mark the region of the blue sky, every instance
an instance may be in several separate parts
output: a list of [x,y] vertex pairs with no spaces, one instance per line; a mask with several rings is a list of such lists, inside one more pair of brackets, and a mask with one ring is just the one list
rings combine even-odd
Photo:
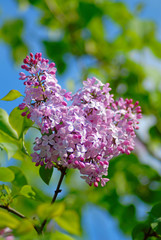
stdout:
[[[2,25],[4,20],[9,18],[18,17],[23,17],[25,20],[26,28],[25,37],[30,47],[34,52],[38,52],[43,51],[43,47],[40,42],[41,39],[48,38],[48,34],[45,28],[41,28],[37,23],[37,19],[38,19],[41,13],[33,8],[31,8],[25,11],[20,11],[17,7],[16,1],[12,0],[1,0],[0,3],[1,14],[0,17],[0,26]],[[99,240],[97,239],[106,240],[123,240],[127,239],[119,230],[117,227],[117,221],[112,219],[105,211],[92,205],[89,205],[84,209],[83,214],[83,225],[88,237],[83,240]],[[2,42],[0,42],[0,73],[1,83],[0,94],[0,98],[7,94],[11,89],[16,89],[23,93],[24,91],[24,87],[21,81],[18,80],[19,76],[20,68],[19,66],[15,66],[12,60],[10,48]],[[161,2],[160,0],[143,0],[142,2],[146,4],[140,16],[141,18],[146,19],[151,19],[155,21],[157,25],[157,36],[161,41],[161,22],[160,18]],[[70,57],[69,66],[68,70],[64,76],[59,77],[63,87],[65,87],[66,81],[65,83],[66,78],[74,78],[79,81],[80,76],[78,67],[75,63],[74,58]],[[18,99],[13,102],[4,102],[0,101],[0,107],[5,109],[8,113],[22,101]],[[135,0],[125,0],[122,2],[126,2],[130,9],[133,10],[137,3],[141,1]],[[115,30],[111,28],[111,34],[116,34]],[[74,66],[71,71],[71,66]]]

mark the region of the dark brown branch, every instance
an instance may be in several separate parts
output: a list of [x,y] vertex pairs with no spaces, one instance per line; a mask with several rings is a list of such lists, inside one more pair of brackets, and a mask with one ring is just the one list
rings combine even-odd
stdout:
[[27,218],[25,216],[16,210],[8,206],[0,205],[0,208],[6,209],[7,211],[12,213],[17,216],[21,218]]
[[[58,193],[59,193],[63,190],[60,189],[61,184],[66,173],[66,168],[63,168],[61,171],[61,175],[56,189],[54,195],[52,199],[51,204],[55,204],[54,203],[57,197]],[[39,234],[42,234],[44,228],[46,224],[48,219],[45,219],[42,223],[39,229]]]
[[[23,219],[27,219],[28,218],[16,210],[8,206],[2,205],[0,203],[0,208],[4,209],[13,214]],[[35,226],[34,227],[38,234],[39,234],[39,227]]]
[[145,233],[144,238],[144,240],[148,240],[149,237],[153,237],[153,236],[159,239],[161,239],[161,237],[154,231],[153,231],[151,227],[150,227],[147,233]]

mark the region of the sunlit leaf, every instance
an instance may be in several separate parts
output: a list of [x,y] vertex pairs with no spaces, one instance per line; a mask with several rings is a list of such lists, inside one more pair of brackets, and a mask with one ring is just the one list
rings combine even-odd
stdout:
[[32,121],[25,116],[24,118],[21,114],[23,112],[17,107],[13,109],[9,116],[9,121],[11,125],[16,131],[18,133],[18,137],[21,138],[23,134],[23,132],[27,130],[33,125],[33,121]]
[[155,221],[156,222],[151,223],[151,228],[159,235],[161,235],[161,218],[160,218]]
[[56,231],[57,232],[52,233],[51,238],[51,240],[74,240],[74,238],[73,238],[70,236],[69,236],[66,234]]
[[2,229],[6,227],[8,227],[12,229],[14,229],[18,226],[19,222],[16,218],[6,211],[4,209],[4,211],[0,209],[0,229]]
[[0,100],[7,101],[12,101],[22,96],[22,94],[17,90],[11,90],[6,96],[0,99]]
[[31,223],[32,222],[26,219],[22,219],[19,223],[17,227],[13,232],[13,235],[18,236],[27,235],[32,231],[34,230],[33,224]]
[[78,214],[74,211],[70,210],[66,210],[61,216],[62,217],[59,217],[55,218],[55,220],[58,224],[61,227],[67,231],[72,234],[79,235],[80,235],[81,231],[80,230],[80,220]]
[[1,130],[11,136],[15,138],[17,138],[17,135],[15,131],[11,126],[9,123],[8,116],[7,112],[5,110],[1,109],[0,110],[0,130]]
[[26,151],[23,151],[20,147],[19,150],[13,155],[13,159],[14,158],[18,160],[22,160],[21,161],[27,160],[31,161],[31,157],[27,154],[26,155]]
[[17,152],[18,148],[19,147],[15,144],[7,142],[1,142],[1,144],[3,148],[7,153],[8,155],[8,159],[12,158],[15,153]]
[[5,182],[10,182],[14,180],[15,176],[13,171],[8,168],[2,167],[0,167],[0,181]]
[[30,198],[35,199],[36,193],[35,193],[30,185],[25,185],[21,188],[20,193],[20,194],[28,198]]
[[[20,140],[18,140],[12,137],[4,132],[0,130],[0,141],[2,144],[1,143],[1,148],[6,149],[4,150],[8,151],[10,157],[11,156],[16,159],[24,161],[24,160],[28,160],[29,159],[30,161],[30,158],[28,154],[23,150],[22,145],[23,147],[22,143],[22,139]],[[17,149],[16,153],[15,150],[15,149]],[[14,156],[13,154],[14,152]]]
[[56,203],[52,204],[48,203],[44,203],[40,205],[39,205],[37,209],[37,213],[39,217],[43,219],[48,218],[54,218],[60,216],[64,211],[64,209],[65,207],[63,203]]
[[13,200],[12,194],[12,190],[9,188],[10,187],[4,184],[3,184],[1,185],[0,186],[0,201],[2,204],[2,205],[6,206],[10,204]]
[[11,169],[12,172],[14,172],[15,177],[13,181],[12,180],[12,184],[13,184],[18,187],[22,187],[23,185],[27,185],[27,180],[24,174],[20,168],[15,166],[11,166],[7,168]]

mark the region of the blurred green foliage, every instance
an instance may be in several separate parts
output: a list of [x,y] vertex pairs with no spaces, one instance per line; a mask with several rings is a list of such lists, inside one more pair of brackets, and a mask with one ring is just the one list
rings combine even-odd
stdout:
[[[146,135],[148,139],[138,134],[137,139],[136,153],[129,156],[123,155],[111,160],[109,171],[110,181],[105,188],[93,189],[78,180],[77,172],[70,170],[65,178],[68,194],[58,201],[58,214],[55,218],[55,208],[51,209],[48,205],[41,205],[45,202],[50,202],[49,197],[42,188],[37,186],[42,183],[39,176],[39,171],[33,165],[29,156],[32,145],[25,135],[28,129],[32,127],[32,122],[20,116],[20,111],[16,107],[11,113],[9,117],[3,109],[0,109],[0,147],[6,151],[9,156],[22,161],[20,168],[13,166],[5,169],[0,167],[0,181],[9,182],[11,190],[7,191],[7,186],[1,189],[1,200],[5,205],[11,202],[12,206],[35,222],[41,222],[42,214],[51,210],[52,227],[42,239],[74,239],[68,235],[58,232],[50,233],[57,227],[56,223],[67,232],[73,235],[83,234],[80,226],[82,210],[88,203],[93,203],[103,208],[118,220],[120,228],[127,235],[132,234],[133,239],[158,239],[161,234],[160,212],[161,206],[155,204],[161,200],[161,187],[160,176],[153,162],[144,165],[141,153],[143,152],[148,154],[161,164],[161,158],[158,151],[161,146],[161,110],[160,106],[161,96],[160,73],[154,68],[137,61],[131,57],[133,53],[142,55],[143,51],[148,51],[149,56],[161,58],[161,43],[156,39],[157,27],[152,21],[139,19],[139,13],[144,8],[143,4],[138,4],[134,12],[130,12],[125,3],[108,0],[58,0],[23,0],[16,0],[20,9],[34,7],[42,13],[38,25],[45,27],[56,38],[43,39],[42,43],[48,57],[56,62],[57,68],[60,74],[64,73],[68,65],[68,60],[65,56],[73,55],[80,69],[81,81],[90,75],[94,75],[104,82],[108,81],[116,97],[132,98],[139,101],[143,111],[144,119],[154,116],[156,121],[147,129]],[[29,50],[28,42],[24,38],[25,26],[23,17],[19,19],[8,19],[2,26],[0,30],[0,39],[10,46],[14,61],[18,63],[25,57]],[[24,239],[28,239],[36,234],[30,223],[18,219],[1,209],[0,227],[8,226],[8,221],[15,234]],[[147,218],[140,219],[138,214],[140,202],[150,208],[154,205]],[[118,34],[111,39],[107,23],[118,28]],[[12,100],[20,96],[17,92],[13,92],[0,100]],[[91,59],[91,64],[82,63],[82,57]],[[150,81],[152,87],[147,88],[146,81]],[[51,179],[44,178],[47,184]],[[35,217],[35,209],[38,209]],[[22,228],[18,231],[21,223]]]

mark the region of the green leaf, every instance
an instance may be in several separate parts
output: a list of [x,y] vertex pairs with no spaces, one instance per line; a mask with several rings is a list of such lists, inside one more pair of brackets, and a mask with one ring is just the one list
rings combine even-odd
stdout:
[[21,160],[22,161],[27,160],[31,161],[31,157],[27,154],[20,148],[13,156],[13,158],[18,159],[16,160]]
[[28,198],[30,198],[35,199],[36,193],[33,191],[31,186],[29,185],[25,185],[21,188],[20,193],[20,194]]
[[126,5],[120,1],[121,2],[105,1],[104,2],[104,11],[106,12],[103,12],[115,22],[124,27],[132,18],[133,17],[131,13],[129,11]]
[[25,56],[28,54],[28,49],[26,45],[22,40],[20,37],[18,40],[18,43],[12,47],[12,54],[13,58],[16,62],[21,64],[22,60],[24,57]]
[[65,211],[61,216],[62,217],[59,217],[55,218],[55,220],[58,224],[61,227],[67,231],[72,234],[79,235],[81,234],[80,229],[80,220],[78,215],[75,211],[69,210]]
[[155,222],[151,223],[151,226],[154,231],[157,227],[158,225],[158,222]]
[[152,229],[158,234],[161,235],[161,203],[159,203],[154,206],[153,207],[150,212],[150,214],[149,212],[150,218],[152,223],[151,224]]
[[22,37],[21,36],[23,31],[23,27],[24,23],[22,19],[11,19],[6,21],[5,22],[1,28],[1,38],[7,43],[11,46],[12,54],[13,57],[16,62],[21,62],[24,57],[27,53],[28,52],[26,44],[24,42]]
[[[66,64],[63,58],[63,55],[69,51],[69,47],[65,40],[61,41],[43,41],[44,46],[49,57],[52,59],[56,62],[57,68],[59,72],[59,73],[63,73],[64,72],[66,68]],[[52,52],[54,48],[54,59],[53,59],[53,55]]]
[[161,217],[161,203],[159,203],[154,206],[153,207],[150,212],[151,213],[149,213],[152,218],[157,219]]
[[[13,156],[12,157],[16,159],[24,161],[25,160],[31,160],[31,159],[27,153],[26,155],[26,153],[23,149],[22,139],[20,140],[18,140],[12,137],[4,132],[0,130],[0,137],[1,147],[7,151],[8,151],[9,155],[10,156],[13,155]],[[17,150],[14,155],[13,154],[14,149],[16,149],[17,147]],[[14,146],[15,144],[15,148]]]
[[15,144],[7,142],[1,142],[2,148],[7,152],[8,156],[8,160],[13,157],[13,155],[17,152],[18,148],[19,147]]
[[[154,225],[151,224],[152,229],[160,236],[161,236],[161,222],[157,222],[157,226],[156,224],[154,228]],[[152,226],[153,226],[153,227],[152,228]]]
[[28,234],[33,230],[33,224],[31,223],[32,222],[26,219],[22,219],[15,230],[13,231],[13,235],[16,236],[20,236]]
[[26,131],[33,125],[33,121],[32,121],[25,116],[24,118],[21,114],[23,112],[17,107],[13,109],[9,116],[9,122],[14,129],[15,129],[17,133],[19,138],[21,138],[23,135],[24,131]]
[[93,17],[98,16],[100,17],[103,13],[103,11],[94,4],[93,3],[89,3],[84,1],[79,1],[78,12],[81,18],[81,22],[85,24],[89,24],[88,23]]
[[8,115],[6,111],[0,108],[0,130],[6,133],[10,136],[16,139],[17,139],[17,135],[15,131],[11,126],[8,119]]
[[[12,157],[19,160],[26,160],[30,159],[30,158],[27,152],[25,151],[24,146],[23,137],[25,133],[33,124],[31,120],[26,117],[23,118],[21,115],[21,111],[17,108],[14,108],[9,117],[9,122],[8,119],[8,114],[2,109],[0,109],[0,140],[2,147],[6,150],[8,154],[8,158]],[[17,135],[18,134],[19,141],[17,138]]]
[[151,227],[153,230],[154,231],[159,235],[161,236],[161,217],[156,219],[155,218],[154,222],[151,223]]
[[103,40],[104,38],[104,29],[102,24],[102,20],[98,17],[98,18],[96,17],[92,19],[92,21],[87,25],[89,25],[89,29],[90,29],[92,35],[92,39],[96,39],[94,40],[98,41],[96,40],[100,41],[98,40],[105,41]]
[[145,235],[149,230],[150,226],[148,223],[141,223],[137,225],[136,225],[134,229],[133,230],[132,235],[132,239],[135,240],[143,240]]
[[0,99],[0,100],[7,101],[12,101],[22,96],[24,96],[17,90],[11,90],[6,96]]
[[1,28],[2,38],[4,41],[11,45],[13,45],[20,36],[21,36],[23,28],[23,20],[19,19],[10,19],[5,22]]
[[16,218],[6,211],[0,210],[0,229],[2,229],[6,227],[8,227],[12,229],[14,229],[18,226],[19,222]]
[[7,185],[3,184],[1,185],[0,186],[0,202],[5,206],[9,205],[13,200],[12,193],[12,191]]
[[39,170],[39,174],[42,180],[48,185],[49,185],[50,180],[52,176],[53,170],[53,168],[49,169],[44,167],[46,166],[44,165],[40,167]]
[[15,176],[13,172],[13,171],[8,168],[2,167],[0,167],[0,181],[5,182],[10,182],[14,180]]
[[50,239],[53,240],[63,240],[61,239],[66,240],[74,240],[74,238],[72,238],[72,237],[57,231],[53,233],[52,234]]
[[13,184],[18,187],[23,187],[21,186],[26,185],[28,184],[25,176],[21,169],[15,166],[11,166],[7,168],[11,169],[12,172],[14,172],[15,177],[13,181],[12,180],[12,184]]
[[8,186],[3,184],[2,186],[1,184],[2,188],[3,189],[4,189],[8,195],[10,195],[12,191],[11,190]]
[[53,203],[55,204],[47,203],[42,203],[44,204],[40,204],[37,209],[37,213],[38,215],[41,219],[50,218],[54,218],[60,216],[61,216],[64,211],[65,207],[63,203]]

